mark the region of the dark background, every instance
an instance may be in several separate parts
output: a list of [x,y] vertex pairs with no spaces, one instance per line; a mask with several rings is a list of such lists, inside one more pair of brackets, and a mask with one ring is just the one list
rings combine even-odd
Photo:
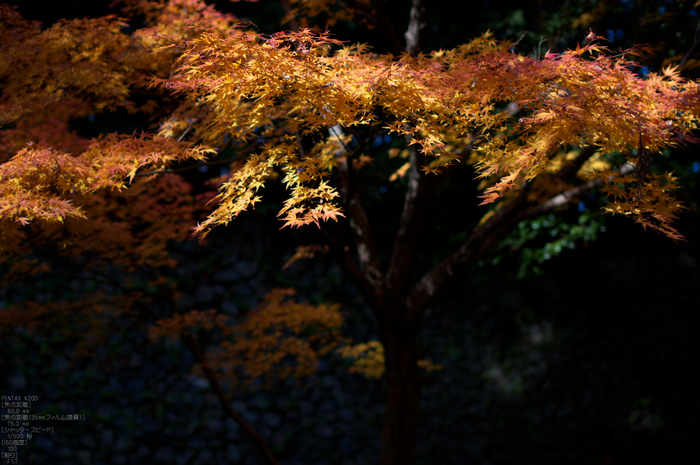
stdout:
[[[445,366],[426,389],[417,460],[421,463],[553,463],[610,464],[675,463],[700,454],[700,411],[698,361],[700,357],[700,224],[697,147],[679,149],[655,161],[658,169],[674,170],[683,180],[679,196],[688,207],[677,225],[687,242],[674,243],[627,220],[598,215],[601,199],[589,199],[557,218],[573,225],[584,212],[600,224],[560,254],[547,260],[528,259],[550,240],[544,233],[523,244],[513,235],[507,240],[519,246],[501,248],[434,305],[422,339],[429,359]],[[593,32],[610,39],[610,48],[626,48],[638,42],[657,46],[656,54],[640,57],[640,72],[659,70],[667,57],[686,54],[694,44],[698,16],[690,1],[594,1],[462,2],[457,15],[451,1],[429,1],[425,50],[457,46],[490,28],[499,38],[519,40],[518,52],[536,54],[573,47],[586,36],[588,28],[571,28],[573,21],[586,11],[594,11]],[[381,414],[381,384],[342,374],[342,362],[332,361],[320,371],[321,385],[299,392],[284,388],[239,398],[256,405],[261,417],[257,421],[285,463],[371,463],[376,452]],[[307,243],[315,237],[312,229],[278,231],[274,207],[243,215],[239,225],[217,229],[209,248],[192,256],[198,267],[207,253],[229,254],[251,264],[257,275],[248,299],[253,303],[271,286],[295,284],[307,298],[337,300],[353,311],[348,321],[348,333],[362,341],[373,336],[372,323],[340,273],[323,257],[315,264],[297,264],[287,275],[279,270],[297,243]],[[0,390],[4,393],[58,392],[53,404],[68,403],[84,411],[96,411],[111,401],[94,394],[112,380],[156,377],[172,371],[172,392],[181,389],[187,398],[197,394],[181,372],[191,361],[183,354],[182,367],[169,361],[169,370],[144,371],[150,357],[158,363],[170,356],[165,347],[146,349],[137,338],[127,344],[116,327],[114,343],[125,360],[134,360],[129,351],[143,351],[138,373],[94,368],[89,362],[72,369],[74,373],[105,372],[78,385],[44,371],[58,356],[55,351],[38,356],[42,342],[17,333],[3,341]],[[457,243],[465,226],[458,219],[478,204],[469,172],[446,188],[446,199],[430,220],[424,264],[442,259],[449,249],[432,245]],[[91,451],[91,463],[110,463],[118,445],[74,443],[99,420],[77,426],[62,426],[51,446],[30,445],[23,453],[27,463],[87,463],[77,455],[53,456],[60,447]],[[63,2],[15,1],[24,16],[50,23],[64,17],[97,16],[116,11],[105,2],[76,0]],[[262,31],[272,32],[281,13],[277,2],[233,3],[221,1],[219,5],[253,21]],[[401,203],[399,191],[378,194],[374,185],[366,194],[374,218],[386,218],[386,231],[392,232],[390,220]],[[241,443],[239,459],[222,444],[221,454],[202,459],[201,450],[182,463],[256,463],[257,457],[246,453],[245,437],[226,440]],[[139,446],[150,441],[136,434],[126,449],[127,463],[180,463],[159,455],[158,447],[141,456]],[[382,52],[381,38],[350,24],[333,29],[342,40],[368,42]],[[403,33],[411,2],[389,2],[395,29]],[[129,438],[138,428],[109,418],[110,429]],[[143,398],[138,402],[115,403],[121,410],[137,404],[139,418],[153,416]],[[273,206],[281,204],[283,192],[274,186],[266,189],[266,198]],[[183,412],[182,425],[197,421],[198,403],[187,400],[193,411]],[[209,433],[195,428],[182,441],[200,440]],[[163,446],[181,439],[160,430]],[[251,305],[239,295],[233,297],[242,313]],[[337,397],[329,408],[315,391]],[[288,430],[271,419],[267,411],[279,413]],[[347,405],[360,405],[360,412],[341,416]],[[298,431],[292,439],[280,439],[278,431]],[[320,428],[325,420],[333,432],[325,437]],[[304,415],[320,419],[312,426],[303,423]],[[24,372],[25,388],[11,381]],[[69,352],[70,340],[56,344]],[[689,69],[685,75],[697,78],[697,69]],[[231,247],[234,238],[247,246]],[[277,402],[290,396],[296,404]],[[304,402],[314,407],[305,415]]]

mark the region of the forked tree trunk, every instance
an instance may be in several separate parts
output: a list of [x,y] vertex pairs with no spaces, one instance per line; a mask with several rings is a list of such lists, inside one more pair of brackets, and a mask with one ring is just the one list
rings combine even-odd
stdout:
[[387,398],[382,437],[379,465],[412,465],[416,446],[421,394],[421,388],[417,364],[418,356],[418,348],[414,335],[399,331],[395,332],[389,331],[381,336],[385,352],[386,368]]

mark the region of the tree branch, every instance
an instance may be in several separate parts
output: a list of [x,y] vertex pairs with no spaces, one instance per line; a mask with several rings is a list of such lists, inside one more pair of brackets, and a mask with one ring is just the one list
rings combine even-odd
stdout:
[[412,5],[410,14],[409,25],[405,34],[404,35],[406,42],[405,51],[412,55],[417,55],[422,49],[422,42],[423,30],[426,26],[425,15],[425,7],[423,4],[422,0],[412,0]]
[[248,147],[240,152],[237,157],[222,160],[201,162],[186,167],[178,168],[168,168],[135,174],[135,177],[141,177],[152,176],[157,174],[183,172],[202,166],[211,166],[231,163],[239,159],[248,155],[260,146],[259,142],[255,142]]
[[[205,374],[220,403],[224,408],[230,417],[237,423],[251,436],[263,453],[271,465],[279,465],[279,463],[272,454],[269,447],[264,439],[233,407],[223,391],[216,375],[208,365],[204,356],[198,345],[194,339],[189,329],[184,329],[180,334],[180,338],[193,355]],[[141,300],[136,300],[137,304],[148,314],[156,320],[160,319],[154,310]],[[170,302],[175,313],[179,313],[176,302],[172,296],[172,293],[168,293],[169,295],[165,296]]]
[[[353,186],[352,160],[348,160],[347,152],[344,157],[339,157],[338,163],[339,179],[339,187],[357,250],[361,271],[375,292],[380,292],[383,288],[383,278],[384,274],[380,263],[378,250],[372,233],[370,223],[360,199],[359,193]],[[342,130],[338,124],[329,131],[338,138],[342,137]]]
[[[441,169],[437,174],[428,176],[420,172],[420,166],[425,163],[425,157],[414,149],[411,154],[411,167],[408,174],[409,180],[403,211],[395,241],[391,260],[387,275],[387,287],[394,296],[403,296],[410,281],[412,268],[415,260],[418,241],[422,232],[425,214],[437,190],[455,171],[463,166],[461,163],[453,163]],[[461,160],[468,158],[473,147],[471,143],[456,156]],[[414,314],[414,318],[420,316]]]
[[695,48],[700,42],[700,20],[698,20],[696,28],[692,45],[679,64],[679,68],[683,67],[692,54]]
[[[403,47],[397,35],[384,6],[388,0],[374,0],[372,3],[373,15],[371,15],[375,23],[378,30],[384,36],[389,53],[393,55],[398,55],[403,51]],[[358,4],[358,2],[354,2],[353,3]]]
[[584,147],[577,157],[569,163],[563,166],[555,176],[559,179],[565,182],[571,181],[576,175],[584,163],[594,154],[598,147],[589,145],[589,146]]
[[[516,216],[513,220],[518,222],[542,215],[569,203],[574,199],[588,194],[598,188],[602,186],[603,182],[602,178],[595,178],[583,184],[563,192],[543,203],[529,208]],[[619,173],[624,175],[634,171],[634,164],[627,163],[620,168]]]
[[367,303],[373,310],[378,308],[375,290],[355,261],[349,252],[349,246],[345,236],[341,229],[340,234],[334,234],[327,228],[332,227],[343,228],[343,225],[338,225],[325,223],[321,223],[321,231],[325,237],[332,253],[336,261],[341,267],[350,277],[355,284],[360,290],[360,292]]
[[[427,195],[431,195],[454,174],[454,172],[463,167],[465,165],[461,162],[454,162],[440,168],[439,172],[432,174],[426,178],[428,184],[427,187]],[[456,158],[463,161],[468,159],[473,148],[473,143],[469,143],[462,151],[456,155]]]
[[287,22],[291,31],[298,31],[299,27],[298,28],[298,23],[295,17],[291,15],[292,11],[292,8],[289,0],[280,0],[285,16],[288,20]]
[[401,296],[409,280],[416,253],[416,247],[422,230],[423,220],[429,199],[427,192],[427,185],[426,176],[420,172],[420,167],[424,162],[425,157],[416,150],[415,146],[411,146],[410,167],[408,174],[408,186],[405,198],[403,210],[395,240],[391,259],[387,274],[387,287],[393,296]]
[[411,319],[420,319],[430,301],[442,291],[453,277],[477,259],[477,253],[488,236],[515,215],[524,204],[531,185],[527,181],[520,190],[519,195],[492,216],[487,221],[476,228],[468,239],[458,250],[427,273],[415,286],[406,300],[406,304]]
[[[430,300],[443,290],[453,276],[474,263],[494,247],[507,232],[511,230],[513,225],[524,220],[540,216],[565,205],[580,196],[585,195],[602,186],[603,182],[602,178],[596,178],[581,185],[568,190],[556,196],[541,204],[525,209],[527,195],[532,183],[527,183],[522,187],[518,196],[484,223],[476,229],[462,247],[426,274],[416,285],[406,301],[412,318],[420,318]],[[621,175],[634,171],[634,165],[627,163],[620,170]]]
[[227,160],[222,160],[207,162],[202,162],[191,165],[186,167],[178,168],[166,168],[158,170],[141,173],[137,173],[134,177],[144,177],[151,176],[159,174],[168,173],[174,173],[188,171],[192,169],[197,168],[203,166],[211,166],[223,164],[227,163],[231,163],[234,159],[225,159]]
[[180,335],[181,339],[193,354],[197,363],[199,363],[217,397],[229,416],[245,430],[254,440],[265,456],[268,462],[272,465],[279,465],[269,448],[263,437],[247,422],[243,418],[232,406],[222,389],[217,377],[211,368],[207,364],[203,354],[194,340],[189,330],[185,330]]
[[[545,214],[569,203],[574,199],[588,194],[602,185],[603,182],[601,178],[596,178],[592,180],[561,193],[543,203],[531,207],[521,212],[514,216],[506,223],[501,224],[498,229],[492,232],[482,245],[475,259],[477,259],[485,255],[507,232],[512,226],[524,220],[540,216]],[[594,154],[597,149],[595,146],[587,146],[581,152],[571,163],[564,166],[555,176],[566,182],[570,181],[577,173],[582,165]],[[634,169],[632,165],[626,164],[620,170],[620,174],[625,174]]]

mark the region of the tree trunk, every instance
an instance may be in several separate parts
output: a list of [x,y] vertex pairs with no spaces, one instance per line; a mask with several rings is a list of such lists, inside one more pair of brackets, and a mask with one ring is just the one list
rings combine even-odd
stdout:
[[418,356],[418,348],[412,331],[396,331],[396,326],[386,326],[395,330],[383,331],[382,340],[385,352],[385,361],[387,388],[387,400],[384,421],[379,465],[412,465],[416,445],[421,393],[421,388],[417,364]]

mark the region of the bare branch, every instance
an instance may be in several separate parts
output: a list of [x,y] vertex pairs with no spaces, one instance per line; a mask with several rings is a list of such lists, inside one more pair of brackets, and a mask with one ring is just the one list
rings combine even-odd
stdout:
[[429,201],[426,187],[427,183],[425,174],[420,172],[420,167],[424,162],[425,157],[416,150],[415,146],[411,146],[410,167],[408,174],[408,186],[405,198],[403,210],[394,244],[392,256],[387,273],[387,287],[394,296],[402,295],[404,289],[407,284],[416,254],[416,248],[422,228],[424,215]]
[[426,26],[425,15],[425,7],[423,4],[422,0],[412,0],[412,5],[411,9],[408,29],[404,35],[406,42],[405,51],[412,55],[417,55],[422,49],[422,40],[423,30]]
[[[354,177],[352,169],[352,161],[346,156],[338,157],[339,188],[355,242],[362,272],[372,287],[378,291],[383,287],[383,279],[384,275],[380,261],[378,250],[371,229],[370,223],[360,199],[359,193],[354,187]],[[338,125],[330,129],[331,136],[342,138],[342,128]]]
[[166,168],[159,170],[141,173],[137,173],[134,177],[143,177],[166,173],[173,173],[186,171],[203,166],[212,166],[230,163],[238,159],[246,156],[258,148],[260,144],[257,142],[253,142],[249,147],[242,151],[235,158],[213,161],[201,162],[186,167],[178,168]]
[[[369,15],[373,19],[377,29],[384,37],[388,51],[394,55],[398,55],[403,51],[403,47],[399,38],[396,33],[389,16],[386,12],[386,8],[385,5],[388,0],[374,0],[372,3],[372,10]],[[360,2],[349,0],[354,5],[361,5]]]
[[692,45],[679,64],[679,68],[683,67],[692,54],[695,48],[700,42],[700,20],[698,20],[696,28]]
[[180,335],[181,339],[193,354],[197,362],[201,367],[210,384],[216,396],[230,417],[244,429],[255,441],[267,460],[272,465],[279,465],[279,463],[275,458],[263,437],[234,409],[223,391],[217,377],[213,371],[208,365],[203,354],[196,343],[189,330],[185,330]]
[[[602,186],[603,182],[602,178],[595,178],[581,185],[563,192],[543,203],[532,207],[524,211],[515,218],[517,222],[542,215],[556,209],[569,203],[574,199],[590,193],[596,189]],[[627,163],[620,168],[619,172],[624,175],[634,171],[634,164]]]
[[[568,204],[575,198],[585,195],[602,186],[603,182],[601,178],[596,178],[581,185],[566,191],[541,204],[525,209],[527,195],[532,183],[526,183],[521,189],[519,195],[480,226],[477,227],[467,241],[454,253],[426,274],[415,286],[408,297],[406,303],[412,318],[419,319],[422,315],[429,302],[447,286],[452,277],[473,264],[495,246],[505,234],[511,230],[513,225],[524,220],[540,216]],[[626,174],[634,170],[634,165],[626,164],[620,170],[620,174]]]
[[571,181],[576,175],[585,162],[594,154],[597,149],[597,146],[586,146],[574,160],[562,167],[556,175],[557,178],[565,182]]
[[182,142],[186,136],[192,128],[196,120],[195,120],[191,122],[190,123],[187,128],[183,132],[177,140],[179,141],[177,142]]
[[[180,333],[180,338],[185,344],[194,356],[196,361],[202,368],[221,405],[232,419],[237,423],[251,436],[263,453],[268,461],[272,465],[279,465],[279,463],[272,454],[270,449],[263,437],[249,424],[243,418],[233,407],[223,391],[216,375],[208,365],[204,356],[198,345],[194,339],[189,329],[185,329]],[[136,304],[148,315],[155,320],[160,319],[154,309],[148,305],[141,299],[137,299]],[[165,293],[166,298],[172,306],[174,313],[179,313],[177,302],[169,288]],[[121,289],[126,293],[131,292],[120,283],[113,281],[114,286]]]
[[[368,305],[376,312],[375,309],[380,308],[377,301],[377,294],[373,286],[359,267],[349,252],[350,248],[343,230],[343,225],[338,225],[325,223],[321,223],[321,230],[327,242],[336,261],[357,286]],[[334,226],[341,230],[334,234],[327,229]]]
[[144,177],[151,176],[159,174],[168,173],[174,173],[188,171],[192,169],[197,168],[203,166],[210,166],[223,164],[230,163],[234,160],[231,159],[225,159],[227,160],[222,160],[207,162],[202,162],[191,165],[186,167],[178,168],[166,168],[159,170],[141,173],[137,173],[134,177]]
[[[438,173],[432,174],[425,179],[428,181],[427,195],[431,195],[453,175],[458,169],[463,168],[463,162],[453,162],[446,166],[441,167]],[[462,151],[456,155],[456,158],[463,161],[468,159],[473,149],[473,143],[469,143]]]
[[435,267],[429,272],[416,284],[406,300],[406,305],[410,314],[410,319],[420,319],[430,301],[444,289],[452,278],[477,259],[477,253],[488,236],[515,215],[524,204],[531,185],[530,183],[525,183],[517,197],[511,201],[480,226],[476,227],[470,237],[458,250]]
[[292,8],[289,0],[280,0],[280,2],[284,11],[290,30],[294,31],[298,31],[299,27],[298,26],[298,22],[294,16],[292,16]]

